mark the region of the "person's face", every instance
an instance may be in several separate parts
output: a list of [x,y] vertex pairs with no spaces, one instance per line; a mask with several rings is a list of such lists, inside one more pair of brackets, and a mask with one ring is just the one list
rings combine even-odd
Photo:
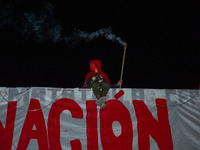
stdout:
[[90,68],[90,69],[96,73],[98,73],[98,71],[94,65],[95,64],[91,63]]

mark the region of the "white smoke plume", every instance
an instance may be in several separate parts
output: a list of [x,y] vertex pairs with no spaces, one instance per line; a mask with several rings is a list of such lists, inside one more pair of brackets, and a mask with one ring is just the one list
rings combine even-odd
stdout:
[[122,45],[123,47],[125,43],[125,42],[120,39],[122,38],[118,37],[112,33],[111,27],[107,28],[104,28],[97,31],[96,32],[88,33],[85,31],[78,30],[74,29],[75,31],[74,30],[74,35],[70,37],[71,36],[63,38],[66,40],[64,41],[69,41],[73,39],[73,40],[76,39],[82,39],[86,42],[87,42],[99,37],[100,36],[105,37],[105,38],[114,42],[116,42]]
[[95,32],[89,33],[85,31],[83,31],[75,29],[74,30],[70,36],[64,35],[62,35],[62,27],[60,23],[57,19],[55,19],[53,12],[53,7],[50,3],[46,3],[43,9],[38,13],[31,12],[27,12],[21,13],[23,12],[17,12],[10,6],[8,6],[2,10],[2,14],[0,16],[0,30],[5,30],[3,29],[12,30],[17,36],[15,37],[19,37],[23,40],[34,40],[39,42],[46,41],[61,42],[65,42],[68,44],[73,43],[73,45],[75,45],[79,43],[79,41],[89,42],[90,41],[101,36],[111,41],[116,42],[124,46],[125,42],[121,40],[121,38],[112,33],[111,27],[101,29]]

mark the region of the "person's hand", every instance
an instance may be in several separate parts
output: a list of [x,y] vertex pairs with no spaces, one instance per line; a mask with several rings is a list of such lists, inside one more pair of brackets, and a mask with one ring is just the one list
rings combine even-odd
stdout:
[[119,80],[117,84],[117,86],[121,85],[123,82],[123,80]]

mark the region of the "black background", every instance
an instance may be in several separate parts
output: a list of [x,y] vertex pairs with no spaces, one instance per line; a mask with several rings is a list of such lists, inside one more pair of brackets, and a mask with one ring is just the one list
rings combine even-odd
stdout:
[[[98,37],[86,42],[84,39],[75,39],[68,42],[64,41],[62,37],[74,37],[74,29],[92,33],[104,28],[111,28],[113,34],[120,38],[128,44],[126,54],[123,77],[123,88],[149,88],[172,89],[198,89],[200,82],[200,63],[199,59],[200,27],[200,14],[198,1],[178,2],[169,2],[165,1],[161,2],[142,2],[134,1],[130,2],[118,1],[93,1],[89,2],[85,1],[31,1],[1,1],[0,36],[1,48],[0,61],[1,65],[0,86],[13,87],[31,87],[35,86],[48,87],[62,87],[67,88],[82,87],[85,76],[89,70],[89,61],[92,59],[99,59],[102,63],[102,70],[106,73],[113,84],[117,82],[120,78],[124,48],[120,43],[111,41],[102,36]],[[45,21],[42,32],[55,28],[57,24],[61,27],[60,31],[61,35],[60,40],[55,42],[47,37],[46,40],[38,40],[37,34],[34,34],[29,27],[25,33],[22,15],[25,13],[30,14],[32,13],[39,17],[41,15],[45,15],[49,16]],[[51,6],[50,11],[46,11],[47,6]]]

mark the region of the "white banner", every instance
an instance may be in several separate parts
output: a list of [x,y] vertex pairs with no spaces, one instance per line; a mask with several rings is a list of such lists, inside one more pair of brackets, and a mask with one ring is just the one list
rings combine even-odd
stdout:
[[26,88],[6,88],[0,87],[0,150],[27,150],[25,149],[36,150],[38,149],[43,150],[103,150],[159,150],[193,150],[200,149],[200,94],[199,90],[189,90],[185,89],[180,90],[160,89],[132,89],[128,88],[116,89],[110,89],[107,95],[106,108],[101,110],[95,103],[96,99],[91,89],[79,88],[46,88],[42,87]]

